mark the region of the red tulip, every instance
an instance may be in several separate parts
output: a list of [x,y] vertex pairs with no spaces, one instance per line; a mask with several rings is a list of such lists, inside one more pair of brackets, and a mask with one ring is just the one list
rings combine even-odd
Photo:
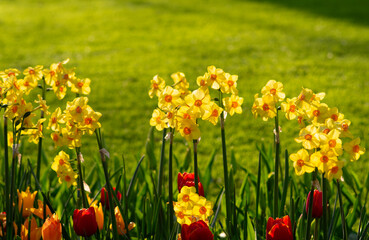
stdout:
[[[110,209],[108,195],[108,191],[104,188],[106,187],[102,188],[101,193],[101,203],[104,208],[109,209]],[[122,196],[120,192],[118,190],[116,194],[118,200],[120,201]],[[114,193],[116,189],[115,187],[114,187],[113,188]]]
[[[178,181],[177,179],[178,187],[178,188],[179,193],[183,186],[186,186],[191,187],[195,186],[194,177],[194,173],[188,173],[184,172],[182,175],[182,173],[178,173]],[[198,183],[199,193],[198,193],[199,195],[204,197],[204,190],[202,185],[198,177]]]
[[271,216],[268,220],[267,225],[266,240],[293,240],[292,231],[292,227],[290,219],[288,215],[287,215],[282,218],[283,219],[277,218],[274,220]]
[[182,240],[212,240],[215,238],[214,237],[208,226],[204,221],[200,220],[191,224],[192,225],[183,224],[181,228],[181,236]]
[[94,207],[89,207],[91,208],[85,209],[84,208],[80,210],[76,209],[73,214],[73,227],[77,235],[80,236],[88,237],[96,233],[98,228],[96,220]]
[[[323,212],[323,201],[322,196],[323,198],[322,192],[318,190],[314,190],[313,198],[312,211],[312,217],[315,218],[319,218],[322,216]],[[309,192],[306,203],[306,211],[308,214],[308,210],[310,201],[310,193],[312,192]]]

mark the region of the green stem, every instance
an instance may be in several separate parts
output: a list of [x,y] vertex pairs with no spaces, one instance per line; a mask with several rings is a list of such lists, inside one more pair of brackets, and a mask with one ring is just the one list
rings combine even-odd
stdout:
[[256,200],[256,208],[255,213],[256,211],[255,224],[255,231],[258,232],[258,216],[259,200],[260,190],[261,174],[261,164],[262,156],[261,152],[259,152],[259,156],[258,171],[257,185]]
[[[227,158],[226,144],[225,133],[225,129],[224,125],[225,125],[224,111],[221,112],[220,119],[221,133],[222,143],[223,163],[224,178],[226,199],[226,224],[229,237],[230,236],[232,236],[232,232],[231,223],[232,219],[231,204],[231,197],[229,187],[228,173]],[[223,108],[224,108],[223,104],[223,100],[222,93],[219,89],[219,105]]]
[[278,112],[279,108],[277,108],[275,120],[275,172],[274,191],[274,199],[273,212],[273,216],[275,219],[278,215],[278,210],[279,210],[278,206],[279,190],[278,186],[279,174],[279,170],[280,146],[279,131]]
[[341,215],[342,227],[343,239],[345,240],[349,239],[347,237],[346,227],[344,211],[343,206],[342,198],[342,194],[338,178],[336,181],[338,193],[339,195],[340,211]]
[[84,188],[83,178],[81,165],[80,150],[79,148],[76,148],[77,160],[77,164],[78,176],[80,192],[81,192],[82,202],[83,208],[86,208],[86,210],[89,206],[86,195]]
[[[227,160],[226,141],[225,137],[224,118],[224,111],[222,111],[220,118],[221,133],[222,143],[223,161],[224,181],[225,185],[226,203],[226,222],[228,233],[232,237],[232,233],[230,232],[232,228],[231,227],[232,215],[230,205],[231,207],[231,197],[229,189],[228,171]],[[220,94],[220,102],[222,105],[222,100],[221,91]]]
[[117,230],[116,220],[114,212],[113,197],[112,193],[113,191],[109,178],[109,174],[107,169],[108,169],[106,160],[105,156],[106,155],[101,152],[103,148],[102,142],[102,138],[101,134],[100,129],[96,129],[95,132],[99,148],[100,154],[101,159],[105,177],[108,194],[108,200],[110,204],[110,209],[109,207],[110,213],[110,218],[112,223],[113,235],[113,239],[119,239],[119,236]]
[[314,240],[318,240],[319,238],[319,233],[318,235],[319,231],[318,232],[319,228],[319,218],[316,218],[315,225],[314,236]]
[[8,121],[7,117],[4,116],[4,130],[3,128],[4,136],[4,162],[5,180],[5,194],[6,210],[7,214],[9,211],[9,205],[10,207],[9,200],[9,170],[8,148]]
[[[43,139],[41,138],[39,138],[38,148],[37,163],[37,170],[36,172],[38,181],[40,181],[40,175],[41,165],[42,151],[42,147]],[[42,99],[45,100],[46,90],[46,85],[44,77],[42,79]],[[44,118],[44,111],[41,110],[41,114],[40,119]],[[43,122],[41,125],[43,126]],[[42,130],[43,132],[43,128],[42,126]]]
[[172,168],[173,156],[173,139],[174,129],[170,128],[170,134],[169,138],[170,142],[169,149],[169,234],[171,234],[172,233],[174,216],[173,199],[173,172]]
[[14,121],[13,122],[13,151],[12,156],[11,175],[10,191],[9,210],[9,214],[7,211],[7,224],[9,223],[11,226],[9,226],[9,227],[11,231],[6,233],[8,234],[7,235],[8,239],[12,239],[12,235],[13,233],[12,229],[12,224],[14,220],[13,211],[12,205],[15,193],[15,180],[16,168],[16,164],[17,152],[15,148],[17,147],[15,143],[16,143],[18,138],[16,135],[16,130],[15,132],[16,127]]
[[[312,218],[312,209],[313,203],[314,189],[314,185],[312,184],[309,198],[308,215],[307,214],[308,219],[307,221],[306,232],[305,239],[308,240],[309,240],[311,235],[310,234],[310,230]],[[314,182],[316,178],[316,169],[312,174],[312,182]]]
[[158,183],[157,188],[158,198],[160,198],[162,193],[162,189],[163,173],[164,168],[165,152],[165,141],[166,133],[167,129],[165,127],[163,130],[162,142],[161,151],[160,161],[159,172]]
[[197,147],[198,143],[197,140],[193,140],[193,144],[194,160],[194,180],[195,184],[196,192],[199,193],[198,184],[198,175],[199,177],[198,168],[197,151]]
[[327,181],[324,176],[325,175],[323,172],[322,177],[322,185],[323,193],[322,191],[323,197],[323,232],[323,239],[326,240],[328,239],[327,231],[328,233],[327,226],[327,208],[328,204],[327,202],[328,198],[327,193],[328,195],[327,186]]

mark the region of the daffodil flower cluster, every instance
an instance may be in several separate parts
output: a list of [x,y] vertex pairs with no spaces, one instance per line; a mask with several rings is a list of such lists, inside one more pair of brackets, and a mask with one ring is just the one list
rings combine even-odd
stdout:
[[[44,118],[38,119],[36,125],[33,120],[36,115],[34,112],[41,109],[47,117],[50,114],[48,110],[49,107],[41,95],[37,95],[37,100],[33,101],[38,105],[33,107],[32,103],[26,101],[25,96],[29,95],[35,88],[39,87],[43,88],[43,91],[46,91],[46,85],[50,86],[53,91],[58,99],[64,98],[66,94],[67,86],[70,87],[72,92],[86,95],[90,93],[90,79],[81,79],[77,78],[73,69],[67,69],[63,66],[70,60],[68,59],[62,62],[51,64],[50,69],[45,69],[40,65],[33,67],[29,67],[23,71],[23,79],[19,78],[21,72],[17,69],[12,68],[0,72],[0,95],[1,107],[6,109],[4,116],[16,123],[16,133],[20,131],[20,135],[29,135],[29,142],[38,143],[39,139],[43,137],[43,123],[47,120]],[[8,145],[13,146],[13,142]],[[9,137],[14,138],[11,134]]]
[[50,135],[56,147],[59,146],[67,146],[72,149],[81,146],[81,137],[86,133],[92,135],[96,129],[101,127],[101,125],[98,120],[99,120],[102,114],[93,110],[88,104],[88,97],[80,97],[75,99],[71,102],[67,102],[66,109],[62,112],[60,108],[57,108],[51,115],[49,120],[48,129],[50,129],[54,132]]
[[49,69],[43,69],[42,73],[45,79],[46,84],[51,87],[55,94],[58,99],[60,100],[64,98],[67,92],[67,87],[71,87],[71,92],[78,94],[88,95],[91,91],[90,86],[90,79],[87,78],[83,79],[77,78],[75,72],[75,68],[68,69],[63,66],[70,61],[67,59],[61,62],[57,63],[52,63]]
[[[42,124],[46,119],[44,118],[38,119],[35,125],[33,119],[36,115],[35,112],[42,109],[47,116],[49,114],[48,110],[49,106],[47,106],[46,101],[38,94],[38,100],[34,100],[38,106],[34,107],[31,102],[27,102],[24,97],[30,93],[30,91],[38,85],[38,81],[42,78],[42,73],[40,78],[39,70],[43,67],[37,66],[34,68],[29,67],[23,72],[24,76],[24,79],[17,79],[21,72],[16,69],[9,69],[0,72],[0,97],[1,107],[6,109],[4,115],[6,117],[12,120],[15,124],[15,131],[20,134],[29,136],[29,142],[38,143],[39,139],[43,137],[42,130]],[[12,141],[9,141],[9,146],[13,146],[15,142],[13,140],[13,132],[8,135]]]
[[270,118],[274,118],[275,117],[277,113],[277,109],[276,104],[281,101],[283,101],[285,97],[285,93],[281,91],[283,91],[283,84],[274,80],[270,80],[262,89],[261,94],[262,92],[262,97],[259,97],[259,94],[257,94],[253,97],[255,98],[254,103],[252,108],[252,112],[255,118],[259,116],[265,121],[266,121]]
[[[151,80],[151,88],[148,95],[152,98],[158,96],[158,108],[154,110],[150,122],[150,126],[155,126],[157,130],[161,131],[165,128],[171,127],[179,131],[186,140],[191,141],[200,138],[200,131],[197,122],[198,119],[206,120],[216,125],[220,115],[225,109],[231,116],[235,113],[242,113],[242,108],[243,98],[238,96],[237,84],[238,76],[229,74],[214,66],[209,66],[207,71],[204,75],[197,78],[197,83],[199,88],[191,92],[189,89],[189,84],[184,74],[179,72],[170,75],[174,82],[173,86],[167,86],[164,80],[157,75]],[[217,104],[211,97],[208,88],[218,90],[221,94],[231,94],[231,96],[220,100],[219,103],[224,106],[224,109]]]
[[[282,103],[282,109],[286,114],[287,119],[297,119],[301,129],[299,135],[294,141],[302,144],[303,148],[296,153],[289,156],[294,163],[296,175],[300,175],[306,172],[312,172],[316,167],[320,173],[325,173],[325,177],[329,180],[341,178],[342,174],[342,169],[344,165],[344,161],[338,159],[343,155],[344,151],[348,153],[351,161],[355,161],[359,159],[361,155],[365,152],[364,148],[360,146],[360,138],[354,138],[349,129],[351,122],[343,117],[345,116],[338,111],[337,107],[331,108],[326,104],[321,102],[325,96],[325,93],[319,93],[315,94],[312,90],[303,88],[301,92],[297,98],[289,99],[284,103]],[[347,138],[352,139],[344,144],[342,140]]]
[[56,172],[59,179],[59,183],[61,184],[66,181],[68,188],[72,185],[76,186],[77,184],[76,180],[78,176],[78,174],[74,172],[73,168],[71,167],[70,160],[70,156],[66,153],[64,151],[60,151],[56,157],[55,156],[54,161],[52,164],[51,168]]
[[[360,144],[360,139],[353,136],[349,130],[351,122],[343,117],[345,116],[338,111],[337,107],[331,108],[326,104],[321,102],[325,98],[325,93],[314,93],[311,89],[303,88],[298,97],[287,99],[281,103],[281,108],[288,120],[292,120],[297,119],[300,128],[299,137],[295,138],[296,143],[301,143],[303,148],[296,153],[290,155],[290,159],[294,162],[295,173],[300,176],[306,172],[311,173],[317,168],[321,174],[323,172],[328,180],[337,179],[342,176],[342,168],[344,165],[344,161],[338,159],[343,155],[344,149],[350,156],[350,161],[357,161],[366,150],[358,144]],[[256,97],[253,110],[255,116],[260,115],[265,120],[276,116],[276,109],[274,103],[278,101],[282,101],[286,95],[282,92],[283,84],[270,80],[262,90],[263,96],[261,99]],[[350,138],[350,141],[343,143],[343,138]]]
[[178,202],[174,202],[174,209],[177,220],[180,225],[185,224],[189,225],[194,222],[201,220],[208,222],[208,218],[213,214],[213,204],[205,198],[197,194],[195,187],[183,186],[178,196]]

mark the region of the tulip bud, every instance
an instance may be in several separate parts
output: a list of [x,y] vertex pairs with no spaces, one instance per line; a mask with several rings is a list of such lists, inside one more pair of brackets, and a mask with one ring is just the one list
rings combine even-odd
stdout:
[[[100,196],[101,198],[101,202],[102,206],[106,209],[110,209],[109,203],[108,192],[105,188],[106,187],[102,188]],[[118,190],[116,194],[118,200],[120,201],[122,196],[120,192]],[[114,193],[116,189],[115,187],[114,187],[113,188]]]
[[[320,191],[315,189],[314,192],[313,196],[312,213],[312,217],[315,218],[319,218],[322,216],[323,212],[323,195]],[[306,203],[306,212],[308,213],[309,206],[310,200],[310,193],[312,192],[309,192]]]
[[77,235],[87,237],[91,236],[97,232],[97,228],[98,228],[96,220],[95,212],[94,207],[89,207],[91,208],[85,209],[84,208],[80,210],[76,209],[75,210],[73,214],[73,227]]
[[[195,186],[194,177],[194,173],[188,173],[184,172],[182,175],[182,173],[178,173],[177,183],[178,185],[178,191],[180,192],[183,186],[186,186],[191,187]],[[202,185],[198,177],[198,187],[199,195],[204,197],[204,190]]]
[[181,236],[182,240],[212,240],[215,238],[214,237],[208,226],[204,221],[200,220],[191,224],[192,225],[183,224],[181,230]]
[[267,223],[266,240],[293,240],[292,229],[292,227],[290,219],[288,215],[287,215],[282,218],[283,219],[277,218],[275,220],[271,217],[269,218]]
[[62,227],[60,222],[56,214],[53,214],[52,217],[47,218],[45,222],[42,227],[42,238],[46,240],[61,240],[62,238]]

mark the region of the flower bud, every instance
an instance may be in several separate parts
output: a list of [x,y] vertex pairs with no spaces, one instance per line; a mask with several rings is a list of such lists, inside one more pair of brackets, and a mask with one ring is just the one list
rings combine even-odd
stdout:
[[94,207],[91,207],[87,209],[75,209],[73,215],[73,227],[77,235],[87,237],[91,236],[97,232],[97,228],[98,228],[96,220],[95,212]]
[[204,221],[200,220],[200,221],[195,222],[190,225],[184,224],[182,226],[181,232],[181,236],[182,240],[212,240],[215,238],[214,237],[208,226]]
[[42,238],[46,240],[61,240],[62,238],[62,227],[60,222],[56,214],[53,214],[52,217],[47,218],[45,222],[42,227]]
[[[313,196],[312,213],[312,217],[315,218],[319,218],[322,216],[323,212],[323,201],[322,199],[323,195],[321,191],[315,189],[314,192]],[[310,193],[312,192],[309,192],[306,203],[306,212],[308,213],[309,206],[310,200]]]
[[288,215],[287,215],[282,218],[283,219],[277,218],[274,220],[271,216],[268,220],[267,225],[266,236],[266,240],[293,240],[292,229],[292,227],[290,219]]
[[[182,175],[182,173],[178,173],[177,183],[178,185],[178,191],[180,192],[183,186],[186,186],[191,187],[195,186],[194,177],[194,173],[188,173],[184,172]],[[204,197],[204,190],[202,185],[198,177],[198,187],[199,195]]]
[[[101,202],[102,206],[106,209],[110,209],[109,199],[108,196],[108,192],[106,188],[104,188],[106,187],[102,188],[100,196],[101,198]],[[120,201],[122,196],[120,192],[118,191],[117,190],[116,195],[118,200]],[[113,188],[114,193],[116,189],[115,187],[114,187]]]

